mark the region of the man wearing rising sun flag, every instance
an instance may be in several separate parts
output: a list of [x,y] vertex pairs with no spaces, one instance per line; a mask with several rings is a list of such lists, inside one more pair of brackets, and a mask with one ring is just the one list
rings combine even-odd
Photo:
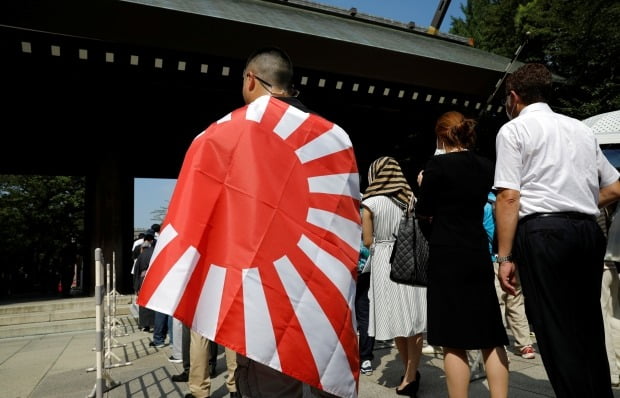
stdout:
[[340,127],[309,111],[295,98],[292,85],[292,64],[286,53],[278,48],[264,48],[250,55],[243,76],[243,97],[247,105],[228,114],[195,138],[187,152],[138,301],[140,305],[174,316],[203,336],[238,352],[237,384],[243,397],[300,397],[305,382],[316,396],[357,397],[359,361],[353,309],[359,244],[361,234],[359,210],[359,177],[353,149],[349,137]]

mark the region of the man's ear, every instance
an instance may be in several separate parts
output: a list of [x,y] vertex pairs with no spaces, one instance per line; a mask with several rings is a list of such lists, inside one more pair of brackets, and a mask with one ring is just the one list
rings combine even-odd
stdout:
[[256,79],[252,76],[254,75],[249,74],[246,79],[247,81],[248,86],[248,90],[249,92],[253,92],[255,90],[256,86]]

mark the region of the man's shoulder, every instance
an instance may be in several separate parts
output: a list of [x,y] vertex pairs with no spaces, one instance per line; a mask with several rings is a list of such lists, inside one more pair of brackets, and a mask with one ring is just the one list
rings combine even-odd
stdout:
[[315,112],[310,109],[296,97],[275,97],[275,99],[281,101],[302,111],[303,112],[313,114],[317,116],[321,116]]
[[[286,99],[268,96],[263,96],[244,106],[236,109],[213,123],[194,139],[194,144],[200,146],[211,141],[230,141],[250,130],[262,130],[275,132],[285,139],[296,130],[300,128],[306,131],[311,131],[313,136],[317,136],[329,131],[335,136],[339,136],[338,141],[350,141],[347,132],[335,123],[315,113],[307,112],[308,108],[295,98],[286,98]],[[305,122],[309,120],[313,123]]]
[[577,125],[581,127],[587,128],[587,125],[586,125],[580,120],[570,116],[563,114],[555,112],[554,111],[553,116],[553,117],[566,122],[567,123],[571,123]]
[[579,120],[567,115],[554,111],[547,103],[534,103],[536,104],[529,105],[518,117],[507,123],[507,125],[511,124],[517,126],[521,124],[528,126],[532,123],[539,123],[533,121],[535,120],[539,121],[544,120],[551,121],[559,121],[565,124],[570,123],[579,125],[580,124],[584,124]]
[[312,117],[325,120],[332,123],[320,115],[314,112],[307,107],[299,100],[293,97],[274,97],[266,95],[258,98],[250,103],[235,109],[222,117],[216,121],[212,122],[206,130],[217,129],[220,127],[227,127],[232,122],[240,123],[251,122],[256,122],[261,123],[266,112],[270,112],[277,108],[283,114],[290,106],[302,113],[312,115]]
[[238,131],[239,124],[249,123],[251,120],[248,119],[248,105],[247,105],[237,108],[209,124],[207,127],[194,137],[193,143],[201,142],[210,140],[214,135],[221,134],[230,134],[231,132]]

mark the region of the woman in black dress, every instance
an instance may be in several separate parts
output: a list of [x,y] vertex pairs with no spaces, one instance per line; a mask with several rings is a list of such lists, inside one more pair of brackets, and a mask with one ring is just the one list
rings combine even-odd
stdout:
[[494,285],[494,272],[489,252],[487,236],[483,226],[483,209],[493,182],[493,163],[469,150],[475,142],[474,121],[457,112],[447,112],[439,118],[435,128],[438,150],[424,170],[416,213],[430,224],[427,229],[430,248],[429,267],[429,284],[427,290],[427,331],[429,344],[443,347],[445,358],[444,363],[449,397],[467,397],[470,378],[470,369],[466,350],[481,350],[484,358],[491,398],[507,398],[508,388],[508,369],[507,356],[504,347],[508,342]]

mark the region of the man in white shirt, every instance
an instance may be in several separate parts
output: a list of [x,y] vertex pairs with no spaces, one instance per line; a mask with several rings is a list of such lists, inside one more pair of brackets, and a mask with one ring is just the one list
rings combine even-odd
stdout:
[[515,269],[519,267],[528,318],[533,325],[542,359],[550,381],[558,398],[571,397],[613,398],[606,354],[600,303],[601,269],[605,247],[605,239],[596,221],[599,208],[620,199],[619,174],[602,153],[591,129],[575,119],[553,112],[546,102],[551,90],[552,75],[542,64],[525,64],[506,79],[506,111],[510,121],[501,128],[496,139],[497,159],[494,185],[498,190],[496,209],[498,235],[499,267],[498,278],[503,289],[510,294],[515,294]]
[[144,238],[145,234],[143,233],[139,233],[138,237],[133,243],[131,252],[132,252],[133,265],[132,266],[131,275],[135,275],[135,265],[137,258],[139,255],[141,251],[141,247],[144,242]]

